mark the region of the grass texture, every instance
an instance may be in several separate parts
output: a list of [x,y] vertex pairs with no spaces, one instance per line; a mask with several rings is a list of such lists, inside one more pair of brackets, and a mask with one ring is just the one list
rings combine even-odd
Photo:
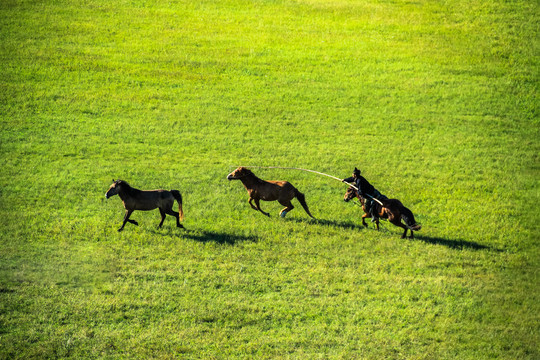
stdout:
[[[163,1],[124,0],[48,1],[4,0],[0,6],[0,359],[119,359],[130,358],[189,359],[538,359],[540,338],[539,255],[539,126],[538,101],[539,7],[536,1],[283,0]],[[252,168],[263,179],[288,180],[304,193],[315,220],[310,220],[299,205],[282,220],[277,203],[261,203],[270,219],[250,209],[241,183],[226,181],[226,175],[239,165],[301,167],[347,178],[356,165],[382,193],[402,201],[424,226],[414,239],[400,239],[401,230],[383,222],[381,232],[360,227],[360,208],[342,201],[345,186],[331,179],[295,170]],[[112,179],[120,178],[141,189],[178,189],[183,193],[187,232],[176,228],[170,216],[158,230],[159,212],[133,213],[140,226],[129,225],[118,234],[123,214],[120,199],[103,197]]]

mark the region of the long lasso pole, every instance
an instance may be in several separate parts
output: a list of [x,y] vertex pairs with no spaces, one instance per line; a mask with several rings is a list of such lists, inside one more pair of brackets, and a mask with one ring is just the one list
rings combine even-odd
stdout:
[[[318,171],[307,169],[292,167],[267,166],[245,166],[243,167],[250,168],[257,168],[276,169],[280,169],[297,170],[309,172],[325,176],[344,183],[352,187],[356,190],[360,190],[354,185],[350,183],[344,181],[340,178],[327,174]],[[383,203],[377,199],[368,194],[365,194],[369,197],[380,204],[381,205],[383,205]]]

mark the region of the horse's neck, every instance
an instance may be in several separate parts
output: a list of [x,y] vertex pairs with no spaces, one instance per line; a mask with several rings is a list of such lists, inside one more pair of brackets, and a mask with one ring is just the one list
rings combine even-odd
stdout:
[[118,193],[119,196],[123,201],[136,196],[140,191],[140,190],[134,188],[128,185],[123,185]]
[[240,179],[245,187],[247,188],[251,188],[256,185],[264,182],[264,181],[254,175],[250,175]]

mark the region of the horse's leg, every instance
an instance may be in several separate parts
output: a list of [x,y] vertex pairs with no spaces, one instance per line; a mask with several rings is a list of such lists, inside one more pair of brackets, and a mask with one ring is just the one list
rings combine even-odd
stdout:
[[171,209],[166,213],[168,214],[175,217],[176,219],[176,226],[180,228],[184,228],[184,227],[180,222],[180,217],[179,212],[177,212]]
[[133,212],[133,210],[126,210],[126,211],[123,222],[122,226],[118,229],[118,231],[122,231],[123,230],[126,223],[129,222],[135,225],[139,225],[138,224],[136,221],[128,219]]
[[[171,206],[165,210],[163,210],[163,212],[176,218],[176,226],[181,228],[185,228],[181,225],[180,221],[180,217],[179,212],[177,212],[172,209],[172,203]],[[166,215],[162,214],[163,217],[166,217],[164,216]],[[161,212],[161,207],[160,210]],[[163,223],[163,220],[162,221]]]
[[365,218],[369,218],[370,216],[370,215],[366,213],[362,215],[362,225],[367,228],[368,226],[366,222],[365,223]]
[[[404,231],[401,237],[402,239],[406,238],[407,230],[409,230],[408,227],[402,224],[400,219],[398,218],[393,218],[393,219],[389,221],[394,225],[400,227],[404,229]],[[412,234],[412,231],[411,232]]]
[[410,232],[410,237],[411,239],[414,238],[413,230],[409,228],[406,224],[404,226],[403,223],[401,221],[401,213],[399,213],[397,217],[398,220],[401,226],[405,229],[403,234],[402,237],[402,238],[406,238],[407,230],[411,231]]
[[158,226],[158,228],[161,228],[163,224],[164,220],[166,216],[166,215],[165,211],[161,208],[159,208],[159,209],[161,216],[161,220]]
[[286,207],[279,212],[280,215],[281,217],[285,217],[287,213],[291,211],[294,207],[291,202],[291,201],[280,200],[279,203],[284,206]]
[[255,211],[259,211],[259,209],[253,205],[252,201],[255,199],[250,197],[248,201],[252,209],[257,210]]
[[257,198],[254,199],[257,210],[258,210],[265,215],[269,217],[270,217],[270,214],[268,213],[263,211],[260,207],[260,200]]
[[401,218],[401,212],[397,209],[393,209],[388,211],[388,218],[390,222],[396,226],[400,227],[404,229],[404,231],[401,237],[402,239],[406,238],[407,231],[410,230],[411,236],[410,234],[410,238],[414,238],[413,231],[408,228],[407,226],[402,223]]
[[379,230],[379,225],[380,219],[386,218],[388,217],[386,213],[384,208],[382,206],[378,206],[378,210],[377,213],[378,217],[375,222],[377,230],[378,232]]
[[404,227],[404,232],[401,237],[403,239],[407,238],[406,237],[406,236],[408,229],[407,227]]

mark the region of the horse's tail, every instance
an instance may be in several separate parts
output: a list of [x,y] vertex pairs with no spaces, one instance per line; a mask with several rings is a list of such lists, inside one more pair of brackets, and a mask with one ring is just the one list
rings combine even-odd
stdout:
[[298,200],[306,212],[311,218],[315,219],[311,213],[310,212],[306,202],[304,194],[299,191],[295,188],[295,196]]
[[410,210],[404,206],[402,206],[400,210],[401,216],[401,217],[409,229],[412,230],[416,231],[421,229],[421,225],[417,223],[416,222],[413,214],[411,210]]
[[179,214],[180,220],[182,220],[184,219],[184,215],[182,205],[182,197],[181,193],[177,190],[171,190],[171,193],[173,196],[177,201],[179,205]]

